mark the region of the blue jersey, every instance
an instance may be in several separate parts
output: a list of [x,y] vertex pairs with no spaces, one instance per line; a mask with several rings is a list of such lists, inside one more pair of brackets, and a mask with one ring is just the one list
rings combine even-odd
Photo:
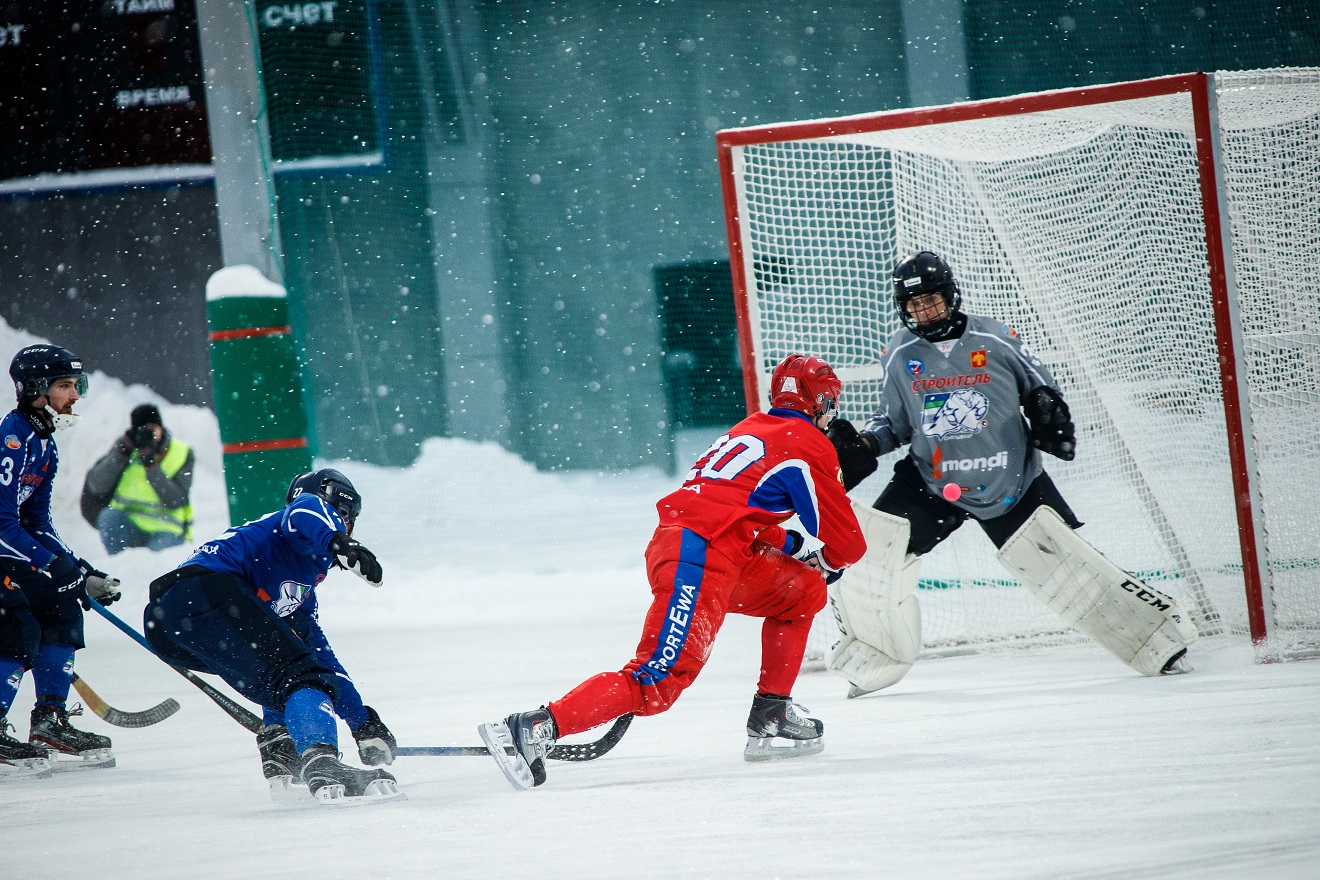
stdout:
[[28,565],[37,569],[45,569],[55,557],[63,552],[76,559],[76,555],[59,537],[51,521],[50,510],[52,484],[58,468],[58,453],[53,437],[39,434],[27,416],[14,409],[0,421],[0,561]]
[[202,545],[183,565],[194,565],[236,576],[252,589],[259,600],[268,604],[277,615],[284,617],[298,610],[315,614],[314,588],[325,578],[333,561],[328,545],[334,533],[346,531],[343,519],[318,496],[304,493],[284,508],[253,521],[231,528],[217,538]]

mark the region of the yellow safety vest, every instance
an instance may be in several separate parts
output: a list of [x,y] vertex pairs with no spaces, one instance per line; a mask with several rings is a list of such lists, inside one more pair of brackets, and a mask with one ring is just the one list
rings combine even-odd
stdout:
[[[172,510],[165,507],[147,479],[145,466],[135,460],[127,466],[120,479],[110,506],[125,512],[136,527],[147,533],[167,532],[183,536],[186,541],[192,540],[192,510],[190,501],[181,508]],[[166,476],[172,478],[184,464],[190,451],[190,446],[172,438],[169,449],[158,465]]]

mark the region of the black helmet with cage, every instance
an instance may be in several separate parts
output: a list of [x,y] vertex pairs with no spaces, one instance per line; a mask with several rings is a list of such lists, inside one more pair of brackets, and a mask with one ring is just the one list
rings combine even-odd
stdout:
[[330,468],[326,468],[315,471],[299,474],[291,481],[286,498],[286,505],[302,494],[310,494],[317,495],[338,512],[343,519],[350,532],[361,511],[362,505],[361,495],[357,491],[347,477],[337,470]]
[[[938,341],[954,335],[962,325],[961,294],[949,264],[935,252],[922,250],[900,262],[893,271],[893,279],[895,302],[904,325],[915,334],[931,341]],[[947,313],[937,320],[921,322],[909,312],[907,305],[910,300],[929,294],[939,294],[947,305]]]
[[87,380],[81,357],[60,346],[43,343],[24,347],[16,353],[10,364],[9,373],[14,385],[18,403],[30,405],[39,397],[46,396],[52,383],[60,379],[73,378],[77,380],[77,390],[80,395],[85,394],[87,389]]

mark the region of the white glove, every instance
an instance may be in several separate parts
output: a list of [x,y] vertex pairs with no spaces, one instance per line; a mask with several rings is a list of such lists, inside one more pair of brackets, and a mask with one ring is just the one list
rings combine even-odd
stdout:
[[86,574],[84,587],[87,597],[105,607],[122,597],[119,588],[122,581],[92,567],[83,560],[81,566]]

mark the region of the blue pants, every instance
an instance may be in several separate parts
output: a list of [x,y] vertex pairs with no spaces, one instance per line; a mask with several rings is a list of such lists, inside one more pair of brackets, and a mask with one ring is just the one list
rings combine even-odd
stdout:
[[265,707],[283,711],[291,694],[310,687],[335,700],[338,689],[335,673],[318,662],[314,652],[268,604],[259,601],[251,588],[235,575],[192,568],[147,605],[143,619],[147,637],[155,652],[172,665],[219,675],[245,697]]
[[138,528],[124,511],[111,507],[105,507],[98,516],[96,525],[107,553],[114,555],[130,547],[145,547],[152,550],[160,550],[184,544],[185,539],[183,535],[166,532],[147,532]]

